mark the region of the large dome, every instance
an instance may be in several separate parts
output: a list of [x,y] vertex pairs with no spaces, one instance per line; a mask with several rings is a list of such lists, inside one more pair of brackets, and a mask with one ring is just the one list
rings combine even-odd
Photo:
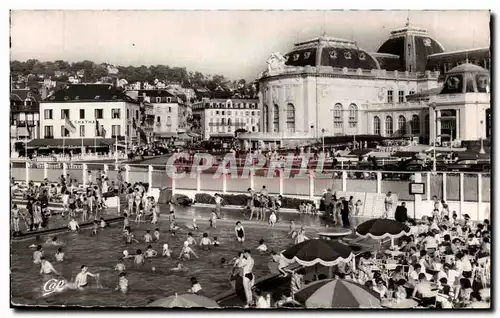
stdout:
[[390,54],[399,56],[400,65],[398,71],[423,72],[426,70],[427,57],[430,55],[444,52],[444,47],[436,40],[428,35],[426,30],[421,28],[415,27],[407,23],[405,27],[403,28],[392,31],[390,38],[381,45],[377,52],[380,53]]
[[366,69],[381,69],[378,61],[369,53],[357,47],[356,42],[348,40],[324,36],[312,40],[295,44],[295,48],[290,52],[284,55],[286,60],[285,65],[292,66],[330,66],[335,68]]

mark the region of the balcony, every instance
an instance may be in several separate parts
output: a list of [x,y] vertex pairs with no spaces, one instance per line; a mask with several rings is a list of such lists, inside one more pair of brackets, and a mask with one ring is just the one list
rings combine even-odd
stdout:
[[271,133],[271,132],[267,133],[263,132],[249,132],[245,133],[240,133],[238,136],[239,139],[255,140],[272,141],[290,139],[310,139],[315,137],[311,134],[306,132],[275,132]]
[[11,119],[11,124],[12,126],[23,127],[27,126],[29,127],[33,127],[37,126],[37,121],[31,120],[19,120]]
[[233,127],[244,127],[248,124],[244,123],[233,123],[229,124],[225,123],[209,123],[209,126],[220,127],[224,127],[228,126]]

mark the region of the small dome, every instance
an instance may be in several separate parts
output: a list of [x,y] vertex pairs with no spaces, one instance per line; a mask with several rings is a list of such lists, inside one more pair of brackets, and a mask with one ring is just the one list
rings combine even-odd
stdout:
[[489,71],[486,69],[477,65],[469,63],[464,63],[453,68],[446,73],[447,75],[449,74],[453,74],[469,72],[478,73],[485,73],[489,74]]
[[324,36],[312,40],[295,44],[295,49],[284,55],[286,60],[285,65],[292,66],[330,66],[336,68],[363,69],[381,69],[378,61],[369,53],[357,47],[356,42],[348,40]]

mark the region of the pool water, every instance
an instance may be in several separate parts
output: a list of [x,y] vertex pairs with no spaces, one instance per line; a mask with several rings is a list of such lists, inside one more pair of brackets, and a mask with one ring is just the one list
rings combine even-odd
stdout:
[[[126,295],[113,291],[118,282],[118,273],[114,271],[114,267],[123,250],[127,249],[130,254],[135,254],[136,249],[146,250],[147,245],[142,238],[146,229],[154,230],[155,226],[148,223],[137,225],[131,221],[134,236],[142,242],[126,245],[122,237],[122,223],[117,223],[102,231],[96,236],[91,236],[90,230],[84,230],[78,234],[66,233],[58,235],[66,244],[63,248],[66,257],[63,263],[56,263],[54,255],[58,247],[52,246],[44,247],[46,257],[67,280],[74,279],[83,264],[88,265],[90,273],[100,273],[100,283],[104,288],[98,289],[93,278],[89,277],[90,286],[84,291],[67,291],[42,297],[42,286],[51,277],[43,277],[39,274],[40,266],[33,264],[31,244],[40,244],[46,241],[49,236],[44,236],[11,242],[11,299],[14,304],[25,305],[68,305],[91,306],[144,306],[154,299],[169,296],[175,293],[185,293],[190,287],[190,278],[194,276],[204,289],[205,295],[212,296],[232,288],[229,279],[231,268],[221,268],[219,264],[222,256],[229,261],[245,248],[251,249],[255,262],[254,272],[257,278],[269,273],[267,265],[270,259],[269,255],[260,255],[255,249],[260,238],[264,239],[269,249],[279,251],[292,244],[291,239],[287,237],[287,231],[283,229],[271,229],[267,226],[251,226],[246,228],[247,241],[243,243],[235,242],[234,223],[218,224],[217,229],[209,229],[205,221],[198,220],[199,232],[193,234],[198,243],[204,231],[208,232],[211,239],[216,235],[221,244],[210,252],[194,248],[199,258],[183,262],[188,269],[185,273],[171,273],[169,269],[175,267],[183,243],[189,231],[180,220],[181,229],[175,237],[167,232],[168,222],[162,217],[158,226],[161,232],[160,241],[152,244],[154,249],[161,255],[163,243],[168,243],[173,252],[172,259],[159,256],[139,268],[134,267],[131,260],[126,260],[127,276],[129,283],[129,291]],[[197,218],[206,218],[212,209],[196,208]],[[231,219],[239,214],[241,220],[241,211],[226,211]],[[193,208],[188,208],[183,213],[191,213]],[[304,216],[314,220],[313,216]],[[154,265],[156,272],[151,271]],[[314,236],[312,232],[308,234]]]

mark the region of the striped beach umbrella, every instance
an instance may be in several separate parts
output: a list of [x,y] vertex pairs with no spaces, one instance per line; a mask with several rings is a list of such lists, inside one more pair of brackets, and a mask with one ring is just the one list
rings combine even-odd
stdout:
[[220,306],[213,300],[203,296],[194,294],[183,294],[179,295],[176,293],[175,295],[163,298],[158,299],[148,304],[147,307],[152,307],[175,308],[220,308]]
[[397,221],[390,219],[372,219],[358,225],[356,229],[357,234],[362,237],[368,237],[378,240],[388,238],[395,239],[404,236],[410,236],[410,228],[406,225]]
[[294,295],[296,300],[304,304],[308,308],[381,308],[381,303],[379,295],[377,293],[358,283],[346,280],[338,279],[326,279],[324,280],[316,281],[305,286]]
[[337,241],[318,239],[314,239],[310,240],[307,240],[301,243],[295,245],[285,250],[282,254],[287,261],[294,261],[304,266],[313,266],[319,264],[329,267],[337,265],[342,262],[348,262],[352,260],[354,256],[350,247]]

